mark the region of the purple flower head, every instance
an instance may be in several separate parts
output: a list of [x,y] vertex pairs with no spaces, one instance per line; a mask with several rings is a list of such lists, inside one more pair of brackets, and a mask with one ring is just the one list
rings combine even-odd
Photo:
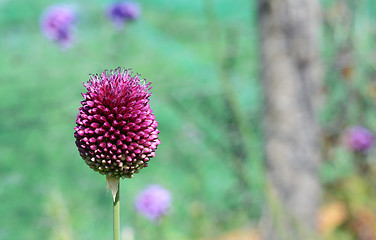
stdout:
[[147,218],[153,221],[158,221],[162,216],[166,215],[170,212],[171,204],[171,200],[172,200],[170,192],[158,185],[151,185],[141,192],[137,197],[135,201],[135,207],[138,212]]
[[108,7],[107,11],[107,15],[112,21],[115,26],[119,29],[123,28],[124,25],[126,21],[131,21],[136,19],[140,16],[141,12],[141,10],[139,4],[135,2],[130,2],[125,1],[121,2],[118,2],[114,3]]
[[73,30],[74,24],[76,20],[76,13],[72,7],[65,5],[54,5],[47,8],[42,14],[40,21],[41,28],[43,33],[48,39],[52,40],[62,47],[66,48],[70,47],[74,39],[73,34]]
[[155,156],[155,151],[160,143],[158,138],[159,130],[157,130],[158,123],[150,107],[149,102],[151,83],[145,83],[145,80],[140,80],[139,75],[135,75],[129,70],[122,70],[120,67],[114,70],[105,71],[100,75],[91,75],[91,79],[84,85],[87,89],[87,92],[82,94],[84,98],[77,117],[75,131],[76,144],[80,154],[88,166],[99,173],[113,177],[130,178],[141,169],[148,166],[149,160]]
[[371,132],[367,129],[361,126],[355,126],[346,130],[346,141],[349,148],[354,151],[361,152],[367,152],[372,146],[374,142],[374,136],[372,132]]

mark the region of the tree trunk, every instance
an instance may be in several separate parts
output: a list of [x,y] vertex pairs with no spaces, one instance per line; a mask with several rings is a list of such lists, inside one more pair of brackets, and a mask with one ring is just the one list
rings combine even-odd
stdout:
[[316,213],[320,200],[320,188],[318,176],[318,168],[320,160],[319,135],[319,128],[316,117],[316,102],[321,79],[318,42],[320,21],[320,8],[318,0],[259,0],[259,14],[263,64],[262,78],[265,95],[265,151],[267,166],[267,196],[268,202],[262,226],[264,240],[273,240],[278,239],[295,240],[318,239],[315,235],[316,225]]

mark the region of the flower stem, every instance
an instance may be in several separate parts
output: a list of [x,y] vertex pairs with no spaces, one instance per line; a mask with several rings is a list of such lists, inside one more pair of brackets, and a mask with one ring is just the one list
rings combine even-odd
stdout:
[[[119,195],[120,189],[117,190],[116,196],[113,202],[113,239],[116,240],[120,240],[120,210]],[[119,182],[118,185],[119,187]]]

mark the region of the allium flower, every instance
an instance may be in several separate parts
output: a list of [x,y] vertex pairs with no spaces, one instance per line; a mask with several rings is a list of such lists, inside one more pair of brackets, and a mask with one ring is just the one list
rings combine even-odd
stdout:
[[114,3],[108,7],[107,11],[107,15],[112,21],[116,28],[120,29],[124,27],[125,22],[130,21],[137,19],[140,15],[141,11],[139,4],[135,2],[130,2],[125,1],[121,2],[118,2]]
[[151,83],[145,83],[145,80],[141,80],[138,75],[131,76],[133,73],[129,70],[122,70],[118,68],[115,70],[105,71],[100,75],[91,75],[91,79],[84,85],[87,89],[87,92],[82,94],[84,98],[79,109],[74,135],[76,139],[76,144],[80,154],[90,168],[104,175],[117,178],[130,178],[141,169],[148,166],[149,160],[155,156],[155,151],[160,142],[158,138],[159,129],[157,130],[158,123],[155,119],[153,112],[150,108],[149,102]]
[[73,8],[67,5],[54,5],[47,8],[43,13],[41,17],[40,22],[41,29],[44,34],[47,38],[52,40],[62,47],[66,48],[70,47],[74,39],[73,33],[73,29],[76,18],[76,13]]
[[374,139],[374,134],[367,129],[361,126],[356,126],[349,128],[346,132],[345,139],[348,146],[351,150],[359,152],[367,152],[372,146],[374,142],[375,138]]
[[158,185],[151,185],[141,192],[137,197],[135,201],[135,207],[138,212],[149,219],[153,221],[157,221],[163,216],[168,214],[170,210],[171,206],[171,195],[169,191]]

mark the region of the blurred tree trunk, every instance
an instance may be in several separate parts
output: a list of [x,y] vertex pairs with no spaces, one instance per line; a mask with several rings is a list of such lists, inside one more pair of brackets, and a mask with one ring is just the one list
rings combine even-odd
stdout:
[[321,76],[318,41],[320,22],[320,5],[318,0],[259,0],[259,15],[261,39],[261,50],[263,61],[263,83],[265,94],[265,150],[267,166],[267,196],[268,202],[262,226],[264,240],[273,240],[278,239],[295,240],[318,239],[315,235],[316,225],[316,214],[320,199],[320,188],[318,176],[318,168],[320,159],[319,136],[319,128],[316,119],[316,103]]

